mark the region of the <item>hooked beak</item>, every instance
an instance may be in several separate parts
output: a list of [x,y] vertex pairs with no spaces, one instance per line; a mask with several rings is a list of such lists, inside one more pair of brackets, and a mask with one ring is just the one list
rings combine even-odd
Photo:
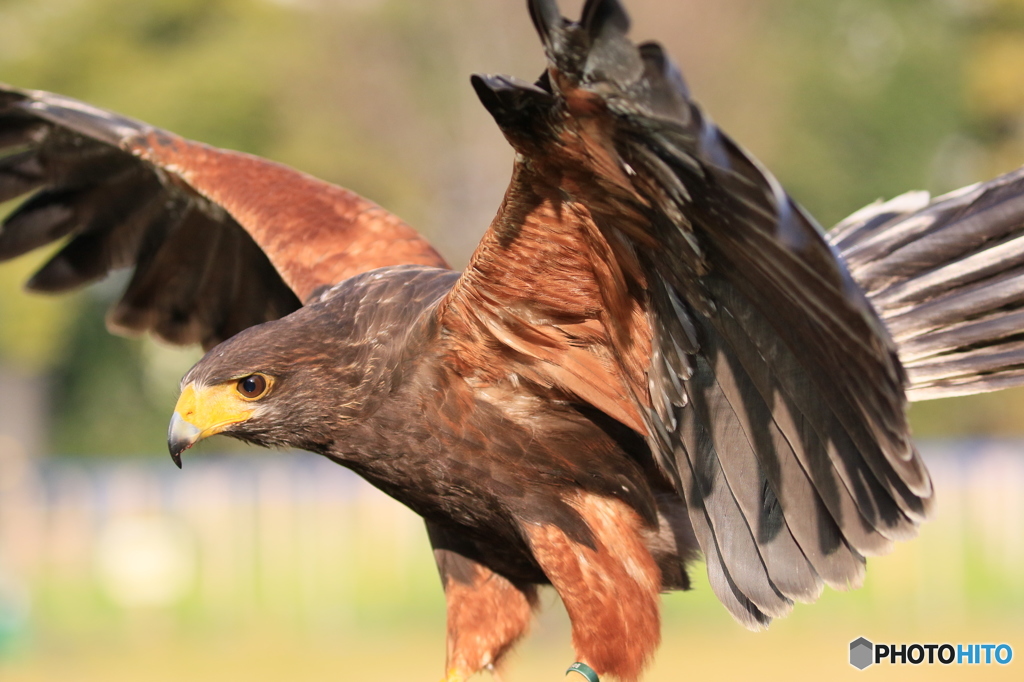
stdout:
[[182,466],[181,453],[200,440],[202,432],[198,427],[184,419],[179,412],[175,410],[170,423],[168,433],[168,448],[172,459],[180,470]]
[[213,386],[190,384],[184,388],[177,402],[168,430],[168,448],[172,459],[180,469],[182,465],[181,454],[199,441],[211,436],[225,431],[235,424],[243,422],[250,418],[255,410],[254,405],[238,397],[234,381]]

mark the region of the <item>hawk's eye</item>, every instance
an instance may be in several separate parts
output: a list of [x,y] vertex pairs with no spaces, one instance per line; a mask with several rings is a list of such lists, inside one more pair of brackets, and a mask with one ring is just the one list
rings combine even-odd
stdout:
[[258,374],[254,374],[238,380],[237,390],[244,398],[252,400],[260,398],[266,393],[268,386],[267,379],[262,375]]

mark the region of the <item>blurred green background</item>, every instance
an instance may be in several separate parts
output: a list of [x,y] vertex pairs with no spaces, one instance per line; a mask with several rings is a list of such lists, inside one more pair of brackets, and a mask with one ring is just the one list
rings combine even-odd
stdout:
[[[167,461],[163,436],[180,377],[199,353],[106,334],[102,314],[120,290],[116,280],[60,300],[22,294],[19,286],[47,255],[34,254],[0,267],[0,680],[431,679],[443,671],[443,600],[421,525],[412,515],[337,468],[305,455],[211,454],[234,446],[214,440],[179,473]],[[501,200],[513,155],[467,83],[471,72],[540,73],[544,59],[520,0],[0,0],[0,81],[75,96],[204,141],[273,158],[360,192],[397,213],[426,234],[457,268],[464,264]],[[915,189],[944,192],[1024,164],[1024,0],[630,0],[635,38],[658,38],[675,56],[697,97],[716,121],[776,172],[786,187],[827,227],[870,201]],[[1024,434],[1024,391],[914,405],[911,416],[939,485],[940,518],[892,556],[871,560],[867,588],[852,594],[833,593],[756,636],[733,624],[702,581],[693,593],[668,597],[664,645],[650,680],[706,674],[775,678],[856,674],[846,663],[846,644],[861,634],[880,641],[1009,641],[1024,656],[1024,458],[1013,438]],[[509,671],[508,680],[557,679],[571,657],[565,620],[549,595],[547,613]],[[898,671],[917,676],[1011,676],[1016,664],[1005,669],[917,668]],[[580,0],[561,2],[566,15],[577,13]]]

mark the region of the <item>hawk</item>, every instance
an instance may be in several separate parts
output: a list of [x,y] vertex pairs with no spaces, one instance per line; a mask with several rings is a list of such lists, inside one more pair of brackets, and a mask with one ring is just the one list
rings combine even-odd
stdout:
[[107,319],[114,332],[148,332],[176,344],[200,344],[209,351],[186,375],[168,432],[172,457],[215,433],[262,445],[310,450],[347,467],[424,517],[448,599],[448,682],[494,667],[528,629],[539,585],[553,585],[570,614],[577,673],[636,681],[659,645],[659,593],[688,587],[691,564],[702,555],[714,593],[740,623],[758,629],[830,587],[847,590],[863,581],[866,558],[914,535],[933,505],[932,481],[909,436],[906,402],[1023,384],[1024,171],[933,200],[919,192],[867,207],[826,236],[766,169],[712,123],[691,98],[679,72],[659,45],[628,40],[629,19],[618,0],[587,0],[580,21],[565,20],[553,0],[528,0],[549,64],[536,83],[491,74],[474,76],[471,84],[516,152],[511,184],[465,272],[454,272],[428,243],[401,220],[355,194],[264,159],[210,147],[62,96],[4,87],[0,94],[0,201],[32,192],[0,229],[0,260],[64,239],[66,244],[28,283],[33,290],[60,292],[100,279],[116,268],[133,268],[132,278]]

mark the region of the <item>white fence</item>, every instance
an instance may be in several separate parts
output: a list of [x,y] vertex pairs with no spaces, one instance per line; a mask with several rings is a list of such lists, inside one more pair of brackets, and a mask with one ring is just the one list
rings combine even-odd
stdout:
[[[180,472],[163,458],[112,463],[52,461],[18,472],[6,471],[0,499],[0,640],[32,622],[41,627],[60,627],[72,609],[101,611],[166,609],[202,619],[239,620],[263,614],[304,624],[356,622],[365,613],[408,616],[420,605],[433,614],[440,611],[441,594],[421,520],[341,467],[311,455],[294,453],[268,455],[192,456]],[[926,444],[923,448],[938,489],[938,515],[915,543],[897,548],[895,559],[902,560],[905,568],[869,575],[868,599],[918,593],[923,601],[944,600],[944,609],[992,593],[1004,604],[1024,604],[1020,575],[1024,575],[1024,443],[1001,441]]]
[[379,614],[422,600],[441,600],[439,586],[421,519],[337,465],[304,452],[278,455],[210,457],[194,456],[181,472],[163,459],[100,464],[53,462],[23,473],[17,485],[7,485],[0,499],[0,630],[13,628],[35,610],[35,623],[61,623],[72,603],[75,609],[183,609],[194,616],[242,620],[258,613],[305,622],[351,620],[364,605]]

